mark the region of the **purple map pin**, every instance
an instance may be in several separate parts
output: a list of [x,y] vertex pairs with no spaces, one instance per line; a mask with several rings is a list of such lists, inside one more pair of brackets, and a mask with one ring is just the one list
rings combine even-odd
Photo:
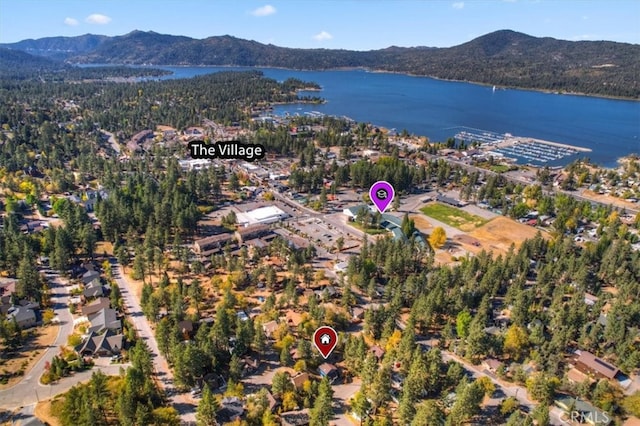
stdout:
[[385,181],[378,181],[372,185],[369,192],[369,196],[380,213],[384,213],[384,212],[393,200],[394,196],[394,190],[391,184]]

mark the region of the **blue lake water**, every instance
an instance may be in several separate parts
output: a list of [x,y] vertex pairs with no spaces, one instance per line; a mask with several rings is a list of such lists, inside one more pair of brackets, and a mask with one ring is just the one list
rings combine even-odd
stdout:
[[[414,134],[427,136],[433,141],[444,141],[465,127],[540,139],[588,148],[593,152],[583,154],[599,165],[614,167],[618,158],[633,153],[640,153],[640,102],[509,89],[504,90],[470,83],[442,81],[430,78],[355,70],[303,71],[256,67],[268,77],[281,81],[290,77],[316,82],[322,86],[322,91],[308,94],[322,97],[328,101],[320,105],[299,104],[275,106],[274,114],[291,114],[315,111],[330,115],[343,116],[389,128],[405,129]],[[244,70],[248,68],[220,67],[161,67],[175,72],[169,78],[185,78],[225,70]],[[577,157],[564,159],[565,164]]]

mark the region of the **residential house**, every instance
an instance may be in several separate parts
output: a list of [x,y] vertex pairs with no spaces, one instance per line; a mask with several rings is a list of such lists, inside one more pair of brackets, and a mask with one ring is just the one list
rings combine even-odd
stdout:
[[304,383],[308,380],[310,380],[310,376],[307,372],[302,372],[291,378],[291,381],[293,385],[296,390],[300,390],[303,389]]
[[122,329],[121,321],[117,319],[117,315],[115,310],[110,308],[105,308],[93,314],[88,316],[88,319],[91,324],[87,332],[94,332],[99,333],[105,330],[109,329],[118,331]]
[[93,332],[90,332],[86,340],[75,349],[82,356],[111,356],[120,354],[123,347],[124,337],[122,333],[117,333],[113,330],[107,329],[103,334],[99,335]]
[[488,358],[482,361],[482,366],[487,370],[490,372],[495,374],[503,365],[503,363],[496,359],[492,358]]
[[110,307],[110,299],[106,297],[100,297],[90,303],[83,306],[81,310],[83,316],[87,316],[94,314],[99,311]]
[[82,281],[85,285],[90,283],[96,279],[100,279],[100,273],[96,271],[92,270],[88,270],[82,275],[81,279]]
[[266,337],[268,338],[272,338],[274,333],[275,333],[278,328],[278,323],[274,320],[273,320],[263,324],[262,327]]
[[370,348],[369,352],[373,354],[379,362],[381,362],[384,356],[385,352],[380,346],[376,345],[375,345]]
[[190,338],[194,330],[194,326],[192,321],[188,320],[185,320],[178,322],[177,327],[183,337],[187,340]]
[[128,149],[132,152],[136,152],[141,150],[144,143],[148,140],[154,138],[154,132],[148,129],[137,133],[131,139],[126,145]]
[[96,278],[87,284],[86,284],[83,290],[83,297],[86,299],[90,299],[103,296],[104,294],[104,289],[100,280],[100,278]]
[[599,299],[596,296],[589,293],[585,293],[584,297],[584,301],[586,305],[591,306],[595,305]]
[[274,412],[278,408],[280,404],[279,403],[274,397],[270,391],[267,391],[266,394],[268,405],[268,407],[269,411]]
[[15,287],[17,283],[17,279],[8,278],[4,278],[0,277],[0,314],[6,315],[8,311],[12,306],[12,296],[15,292]]
[[605,426],[611,424],[613,419],[605,412],[598,409],[584,400],[574,398],[567,395],[562,395],[554,400],[554,405],[562,409],[574,423],[582,424],[586,423],[592,425]]
[[334,270],[335,272],[344,273],[346,272],[349,264],[345,261],[341,262],[339,262],[334,265]]
[[363,308],[359,307],[356,307],[352,308],[352,321],[357,322],[358,322],[364,319],[364,315],[365,311]]
[[260,365],[260,361],[261,360],[247,356],[241,360],[241,364],[243,367],[243,374],[247,375],[253,373],[257,371]]
[[591,374],[598,378],[613,379],[619,373],[619,369],[591,353],[586,351],[581,351],[576,361],[576,368],[580,371],[587,374]]
[[328,363],[322,363],[318,368],[318,372],[321,377],[327,377],[331,383],[335,382],[339,378],[340,374],[339,369],[335,365]]
[[285,412],[280,414],[281,422],[282,426],[308,426],[310,423],[310,411],[308,408],[302,410]]
[[286,311],[284,319],[287,325],[290,327],[296,328],[302,323],[303,319],[303,315],[290,309]]
[[25,306],[21,306],[13,306],[8,309],[7,315],[7,319],[11,321],[15,320],[19,327],[23,329],[32,327],[36,325],[36,316],[34,310],[29,307]]
[[230,422],[234,422],[242,418],[244,411],[244,407],[243,403],[241,399],[237,397],[226,397],[221,400],[220,404],[220,408],[217,412],[216,418],[219,424],[225,424]]

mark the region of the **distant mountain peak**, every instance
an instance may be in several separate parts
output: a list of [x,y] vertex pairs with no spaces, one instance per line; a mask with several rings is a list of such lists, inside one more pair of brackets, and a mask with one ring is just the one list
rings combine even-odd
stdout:
[[352,51],[341,49],[286,48],[239,38],[228,34],[199,39],[138,30],[116,37],[94,36],[90,35],[66,38],[60,37],[24,41],[3,46],[39,55],[81,63],[143,64],[222,66],[265,66],[298,69],[366,68],[376,70],[415,74],[454,80],[464,80],[504,86],[535,88],[557,91],[574,91],[636,98],[640,96],[640,89],[636,70],[640,68],[640,45],[599,41],[575,42],[546,37],[541,38],[508,29],[502,29],[478,37],[465,43],[448,48],[391,46],[383,49],[363,51]]

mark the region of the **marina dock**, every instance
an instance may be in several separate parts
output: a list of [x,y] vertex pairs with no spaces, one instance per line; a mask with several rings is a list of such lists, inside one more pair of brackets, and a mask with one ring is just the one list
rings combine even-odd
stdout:
[[480,143],[480,149],[484,151],[489,155],[494,154],[498,157],[518,162],[524,162],[542,165],[551,162],[555,162],[582,153],[591,152],[592,149],[527,137],[514,136],[508,133],[500,134],[493,132],[476,129],[469,129],[458,132],[454,138],[458,141],[463,141],[468,144],[475,142]]

